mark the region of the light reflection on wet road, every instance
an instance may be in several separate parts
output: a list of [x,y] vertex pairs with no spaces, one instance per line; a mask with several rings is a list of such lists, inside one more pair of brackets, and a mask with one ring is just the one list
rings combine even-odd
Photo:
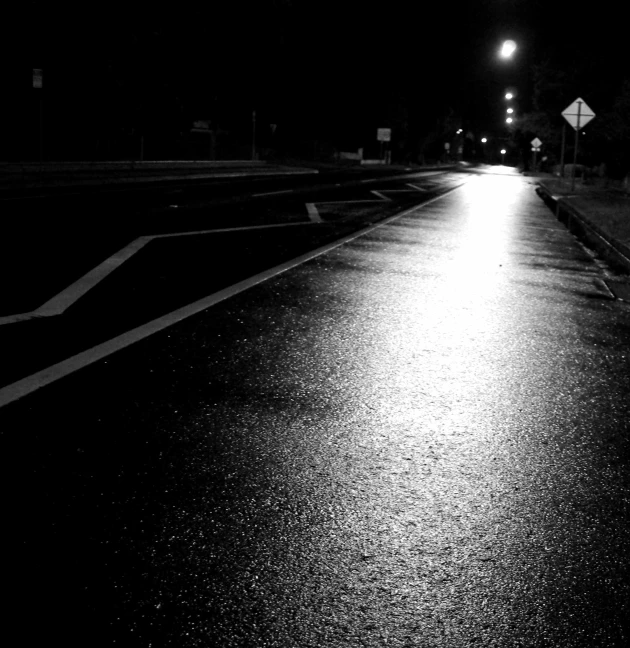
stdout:
[[[427,646],[623,647],[630,641],[628,518],[630,498],[628,439],[630,308],[608,298],[601,272],[520,177],[483,176],[419,210],[166,331],[125,352],[7,410],[25,429],[36,430],[44,418],[52,428],[63,418],[67,436],[41,450],[43,466],[85,435],[81,459],[70,459],[65,485],[50,485],[49,504],[84,521],[67,522],[63,532],[100,550],[86,553],[69,568],[78,572],[98,560],[109,566],[88,584],[111,593],[84,605],[107,645],[152,646]],[[93,509],[102,492],[108,517]],[[86,487],[90,465],[101,482]],[[108,446],[109,466],[98,451]],[[71,632],[68,645],[81,645]]]

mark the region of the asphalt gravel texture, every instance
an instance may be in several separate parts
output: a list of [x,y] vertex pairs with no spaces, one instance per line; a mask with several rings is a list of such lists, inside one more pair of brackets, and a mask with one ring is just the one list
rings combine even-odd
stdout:
[[421,647],[514,646],[572,648],[628,646],[630,642],[630,459],[628,438],[630,307],[606,291],[606,270],[557,221],[524,178],[488,175],[335,249],[0,410],[4,515],[5,634],[20,637],[19,645],[219,647]]

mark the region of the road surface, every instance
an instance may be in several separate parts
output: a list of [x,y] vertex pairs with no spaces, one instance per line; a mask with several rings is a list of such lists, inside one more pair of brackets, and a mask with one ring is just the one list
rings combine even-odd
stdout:
[[[24,645],[230,647],[444,646],[621,647],[629,644],[629,447],[628,443],[630,307],[607,291],[609,271],[575,241],[520,176],[484,175],[461,182],[457,188],[375,220],[362,231],[338,232],[345,242],[322,241],[320,253],[43,385],[11,398],[0,408],[3,539],[4,632]],[[223,260],[237,253],[226,247]]]

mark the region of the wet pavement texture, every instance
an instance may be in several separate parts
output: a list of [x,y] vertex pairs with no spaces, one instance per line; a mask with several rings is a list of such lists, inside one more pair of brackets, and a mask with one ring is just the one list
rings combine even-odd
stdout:
[[65,646],[289,647],[438,646],[624,647],[630,642],[630,448],[628,443],[630,306],[611,297],[604,284],[606,273],[560,224],[522,177],[480,176],[447,195],[0,410],[4,544],[5,633],[30,644],[61,640]]

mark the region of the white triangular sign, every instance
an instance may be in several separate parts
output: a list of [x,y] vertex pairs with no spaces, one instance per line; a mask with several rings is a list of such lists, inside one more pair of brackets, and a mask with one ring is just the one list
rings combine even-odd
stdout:
[[578,98],[562,112],[562,115],[575,130],[584,127],[587,123],[591,121],[595,114],[585,102],[580,98]]

